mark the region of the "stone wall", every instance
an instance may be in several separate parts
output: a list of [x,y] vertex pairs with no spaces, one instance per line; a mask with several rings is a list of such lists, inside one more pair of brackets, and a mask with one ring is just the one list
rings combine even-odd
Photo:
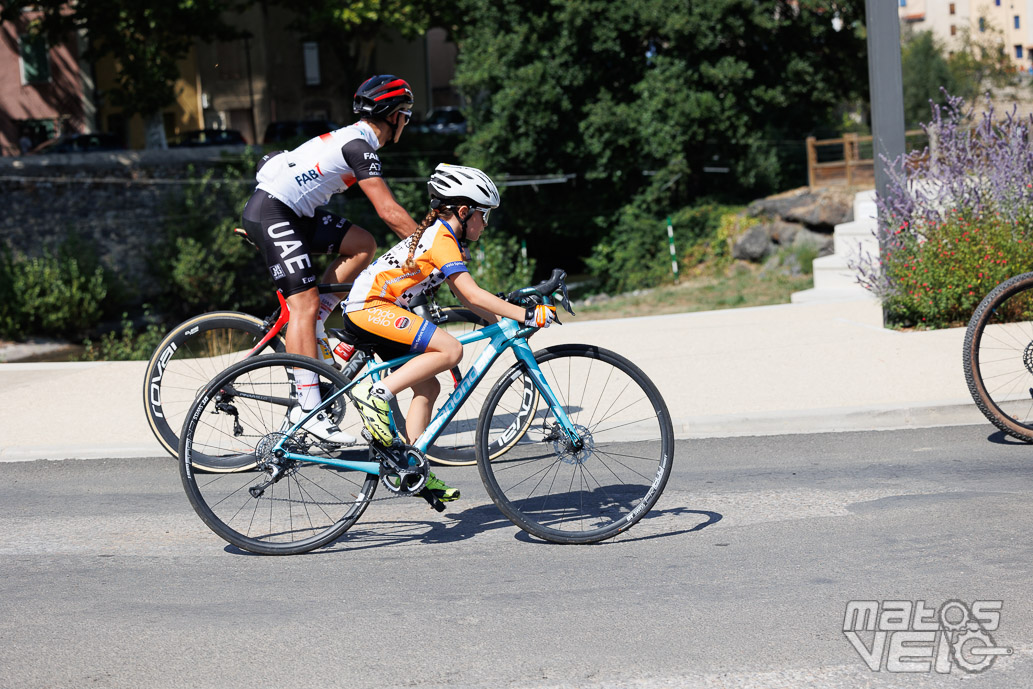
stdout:
[[[54,155],[36,157],[0,158],[0,196],[4,213],[0,219],[0,240],[14,250],[32,256],[39,255],[45,248],[54,249],[73,233],[92,248],[107,269],[123,277],[131,288],[145,298],[157,292],[149,276],[148,264],[167,225],[182,212],[179,201],[186,182],[209,169],[217,176],[227,165],[240,164],[252,152],[241,148],[207,149]],[[227,213],[238,215],[241,209],[226,209]]]

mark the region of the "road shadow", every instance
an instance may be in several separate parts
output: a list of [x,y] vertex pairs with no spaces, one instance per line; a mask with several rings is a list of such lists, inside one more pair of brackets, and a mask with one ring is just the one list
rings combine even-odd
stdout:
[[1012,446],[1029,446],[1030,443],[1016,438],[1002,431],[999,430],[988,436],[987,440],[992,443],[996,444]]
[[[490,502],[456,512],[446,513],[444,521],[415,519],[373,520],[358,523],[332,544],[313,552],[313,554],[326,554],[373,549],[391,546],[445,544],[457,543],[499,528],[514,529],[513,539],[532,545],[552,546],[558,545],[535,537],[518,528]],[[700,531],[713,525],[723,519],[723,515],[710,511],[679,508],[652,510],[632,529],[615,537],[592,545],[602,546],[673,537]],[[691,527],[656,532],[657,521],[689,519],[693,514],[703,518]],[[655,531],[636,537],[633,530],[648,531],[651,524]],[[232,546],[228,546],[225,551],[237,554],[246,554]]]

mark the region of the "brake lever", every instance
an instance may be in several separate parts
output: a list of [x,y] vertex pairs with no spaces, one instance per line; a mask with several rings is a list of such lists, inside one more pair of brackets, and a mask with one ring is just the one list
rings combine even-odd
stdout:
[[565,280],[560,282],[560,289],[562,296],[560,302],[561,306],[574,317],[576,315],[572,309]]

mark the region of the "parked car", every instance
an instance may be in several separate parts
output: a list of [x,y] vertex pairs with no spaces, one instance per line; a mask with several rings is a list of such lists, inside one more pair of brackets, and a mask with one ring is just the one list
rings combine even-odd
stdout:
[[298,139],[308,139],[340,128],[340,125],[328,120],[284,120],[271,122],[266,128],[263,143],[267,144]]
[[125,149],[124,145],[119,137],[110,133],[67,133],[42,143],[30,150],[30,154],[74,153],[108,151]]
[[247,145],[246,141],[239,131],[230,129],[204,129],[184,132],[169,143],[169,147],[193,147],[239,145]]
[[431,110],[423,120],[416,124],[415,130],[419,132],[428,133],[451,134],[465,135],[467,131],[467,120],[458,107],[443,107]]

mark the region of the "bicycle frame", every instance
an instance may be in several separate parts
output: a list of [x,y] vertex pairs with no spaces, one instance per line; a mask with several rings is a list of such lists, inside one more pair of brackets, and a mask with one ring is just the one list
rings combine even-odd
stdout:
[[[513,320],[503,319],[497,323],[458,337],[458,341],[463,345],[485,339],[490,340],[483,351],[413,445],[422,452],[426,451],[484,377],[491,366],[506,349],[512,349],[518,361],[525,365],[539,391],[544,395],[560,426],[574,447],[581,448],[582,440],[561,402],[547,382],[526,339],[536,329],[519,327]],[[306,414],[275,447],[273,451],[282,451],[287,458],[373,474],[380,474],[380,463],[375,461],[355,461],[324,457],[317,457],[289,452],[282,447],[286,439],[306,421],[360,381],[368,377],[379,380],[383,371],[401,365],[419,354],[411,354],[371,366],[364,374],[326,399],[315,409]],[[392,418],[392,430],[396,429]]]

